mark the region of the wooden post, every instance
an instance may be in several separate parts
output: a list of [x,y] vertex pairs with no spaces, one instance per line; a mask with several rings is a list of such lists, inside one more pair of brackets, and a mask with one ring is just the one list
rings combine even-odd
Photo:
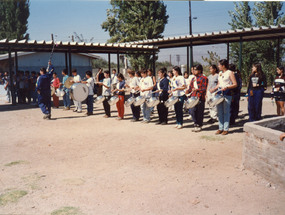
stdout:
[[242,37],[240,37],[240,41],[239,54],[239,70],[242,71]]
[[70,49],[68,55],[69,53],[69,68],[68,69],[70,77],[72,74],[71,73],[72,67],[71,56],[71,52]]

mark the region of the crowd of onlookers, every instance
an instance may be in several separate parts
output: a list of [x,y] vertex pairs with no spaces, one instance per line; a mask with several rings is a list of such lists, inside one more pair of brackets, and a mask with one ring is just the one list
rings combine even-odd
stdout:
[[31,71],[19,71],[15,74],[13,74],[12,81],[12,85],[11,84],[10,77],[8,73],[7,72],[3,73],[0,73],[0,84],[4,85],[4,89],[6,90],[6,102],[9,103],[11,102],[11,89],[13,84],[16,100],[19,104],[27,104],[25,103],[37,105],[37,93],[35,89],[36,87],[37,78],[39,77],[40,73],[36,73],[35,71],[29,72]]

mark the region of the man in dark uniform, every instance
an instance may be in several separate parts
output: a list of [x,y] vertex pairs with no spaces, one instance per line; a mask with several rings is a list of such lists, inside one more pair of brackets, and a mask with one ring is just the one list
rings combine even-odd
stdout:
[[52,79],[53,71],[55,70],[51,69],[52,70],[48,71],[44,68],[41,68],[40,71],[41,76],[39,78],[37,84],[36,90],[38,94],[38,104],[42,111],[44,115],[43,119],[50,119],[51,117],[51,91],[50,84]]

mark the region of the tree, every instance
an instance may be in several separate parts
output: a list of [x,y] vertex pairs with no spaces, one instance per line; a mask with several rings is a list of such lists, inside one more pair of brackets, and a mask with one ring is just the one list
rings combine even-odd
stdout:
[[[111,0],[112,9],[107,10],[107,20],[102,24],[102,28],[106,31],[108,31],[111,38],[107,41],[112,43],[117,42],[121,43],[149,39],[162,38],[162,34],[166,25],[168,21],[168,16],[166,13],[166,6],[160,1],[138,1],[140,0],[131,1]],[[137,54],[133,55],[129,55],[130,62],[132,66],[136,69],[144,67],[146,68],[151,67],[152,61],[152,55],[147,53],[143,55]]]
[[30,35],[26,33],[28,28],[28,18],[30,14],[29,9],[29,0],[11,0],[7,1],[3,0],[4,1],[0,1],[0,39],[5,39],[3,38],[12,39],[28,39]]
[[[258,27],[263,26],[276,25],[285,23],[285,16],[281,11],[283,6],[283,2],[255,2],[251,14],[251,9],[248,2],[240,2],[239,4],[235,3],[235,11],[229,11],[229,15],[231,16],[231,23],[229,23],[232,29],[242,28],[246,28],[254,26]],[[261,62],[263,70],[269,79],[275,74],[276,62],[276,48],[277,42],[272,40],[264,40],[266,41],[243,42],[242,60],[242,69],[241,73],[244,82],[247,82],[249,73],[251,72],[251,67],[254,62]],[[230,46],[231,51],[230,56],[233,62],[237,65],[239,57],[239,43],[232,43]],[[281,46],[281,57],[284,51]]]
[[[101,68],[108,69],[108,61],[102,58],[97,58],[99,59],[94,59],[90,62],[92,62],[92,68]],[[111,63],[111,68],[117,68],[117,64],[116,64],[112,62]]]
[[209,56],[209,58],[207,57],[202,56],[202,60],[208,64],[208,66],[212,65],[216,64],[214,65],[218,65],[219,59],[220,61],[220,57],[216,52],[208,51],[207,52]]

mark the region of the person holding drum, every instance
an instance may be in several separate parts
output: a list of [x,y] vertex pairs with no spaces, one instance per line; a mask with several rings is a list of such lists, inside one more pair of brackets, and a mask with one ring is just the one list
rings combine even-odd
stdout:
[[[60,87],[60,81],[58,77],[57,78],[57,73],[53,73],[53,77],[52,84],[51,86],[53,87],[55,91]],[[53,107],[55,108],[59,108],[59,96],[58,98],[54,92],[52,96],[53,98]]]
[[[131,89],[130,97],[131,96],[135,98],[139,96],[140,94],[140,93],[136,91],[139,89],[139,82],[140,84],[139,78],[135,76],[135,72],[132,70],[128,70],[128,74],[130,78],[130,80],[129,85],[127,85],[125,86]],[[134,106],[134,104],[131,104],[131,108],[133,116],[132,122],[139,121],[140,115],[140,106]]]
[[223,59],[219,61],[219,65],[218,66],[220,71],[218,79],[218,84],[214,89],[213,91],[220,89],[220,91],[223,94],[224,98],[223,102],[219,103],[217,106],[218,115],[219,127],[218,131],[216,132],[217,136],[218,134],[227,135],[229,130],[230,113],[231,101],[232,101],[231,90],[237,87],[237,83],[233,72],[228,69],[229,67],[228,61],[225,59]]
[[172,80],[172,87],[171,92],[173,96],[178,97],[178,99],[179,99],[177,103],[175,103],[174,107],[176,115],[176,123],[175,128],[181,129],[183,126],[183,106],[185,98],[185,93],[186,83],[184,78],[182,75],[180,67],[176,66],[172,69],[174,76]]
[[261,119],[262,107],[262,102],[264,94],[264,90],[265,91],[267,87],[267,83],[265,74],[263,73],[262,68],[260,63],[254,63],[252,67],[252,73],[249,78],[248,93],[248,105],[249,121],[256,121]]
[[195,66],[193,72],[195,77],[191,80],[190,86],[186,93],[192,92],[191,97],[197,97],[199,98],[199,102],[196,106],[192,108],[192,112],[194,124],[194,129],[191,131],[196,132],[200,132],[202,128],[203,124],[204,113],[205,105],[205,100],[208,84],[208,78],[201,73],[203,73],[203,69],[202,65],[199,64]]
[[36,89],[38,94],[38,104],[42,111],[44,115],[43,119],[50,119],[51,117],[51,90],[50,85],[52,77],[53,71],[52,69],[51,72],[46,72],[48,71],[44,68],[41,68],[40,71],[41,76],[39,77]]
[[277,108],[277,115],[279,116],[283,116],[285,113],[284,103],[285,101],[285,79],[284,68],[283,66],[279,66],[278,68],[277,66],[277,77],[276,75],[272,88],[271,99],[272,101],[274,96]]
[[125,88],[125,79],[124,77],[120,72],[117,77],[118,82],[116,86],[116,89],[112,91],[117,93],[119,100],[116,104],[118,112],[118,120],[122,120],[124,117],[124,106]]
[[[72,69],[73,81],[70,82],[75,83],[79,83],[81,82],[81,78],[79,74],[78,74],[76,69]],[[72,111],[75,112],[82,113],[82,103],[78,101],[73,100],[75,107],[76,108]]]
[[103,117],[107,118],[111,116],[110,107],[110,106],[108,102],[111,97],[111,83],[110,74],[108,70],[104,71],[104,77],[103,82],[101,82],[97,83],[101,86],[102,86],[102,94],[105,98],[105,100],[103,101],[103,105],[105,112],[105,116]]
[[68,78],[68,76],[69,78],[68,73],[66,69],[63,69],[62,72],[63,77],[63,81],[62,81],[61,85],[63,85],[63,89],[65,92],[65,94],[63,96],[64,109],[63,109],[64,111],[69,110],[70,110],[70,102],[71,104],[70,98],[70,94],[69,89],[64,86],[64,84]]
[[[151,97],[151,93],[153,88],[153,81],[151,77],[147,76],[147,72],[146,70],[142,70],[140,71],[142,78],[140,82],[140,86],[141,96],[146,97],[144,98],[149,98]],[[150,122],[151,108],[146,105],[146,103],[145,101],[142,105],[141,103],[141,108],[143,116],[143,123],[148,123]]]
[[157,106],[159,120],[156,124],[166,125],[168,122],[168,109],[164,104],[165,101],[167,101],[169,94],[168,95],[169,85],[169,80],[165,77],[167,76],[166,72],[167,72],[166,68],[162,68],[158,71],[158,75],[160,80],[157,85],[158,90],[161,92],[159,96],[160,103]]
[[87,70],[86,75],[87,80],[85,81],[81,81],[81,83],[86,84],[88,88],[88,96],[86,101],[87,105],[87,111],[86,116],[94,115],[93,114],[93,100],[94,90],[93,92],[94,86],[94,80],[92,76],[92,72]]

